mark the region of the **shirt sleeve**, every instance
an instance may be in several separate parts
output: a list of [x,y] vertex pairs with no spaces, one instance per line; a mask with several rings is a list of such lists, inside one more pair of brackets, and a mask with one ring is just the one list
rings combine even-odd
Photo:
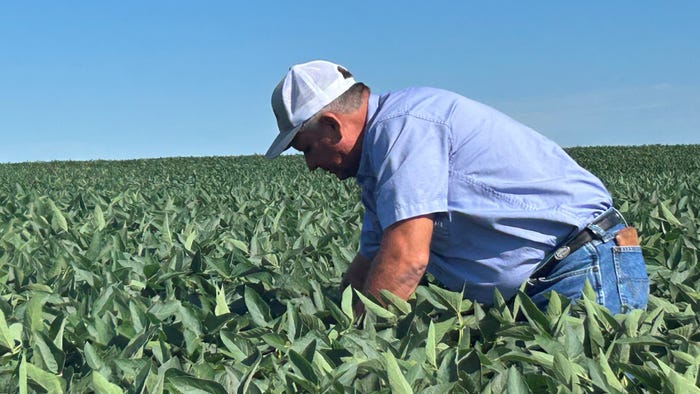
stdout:
[[426,214],[438,212],[448,212],[448,185],[450,154],[450,130],[447,125],[434,121],[409,115],[405,115],[388,119],[379,124],[370,147],[373,166],[376,176],[375,200],[376,204],[376,216],[382,230],[399,221]]
[[363,216],[362,229],[360,236],[360,243],[359,254],[367,260],[372,261],[378,252],[383,233],[376,215],[372,207],[365,206],[365,211]]

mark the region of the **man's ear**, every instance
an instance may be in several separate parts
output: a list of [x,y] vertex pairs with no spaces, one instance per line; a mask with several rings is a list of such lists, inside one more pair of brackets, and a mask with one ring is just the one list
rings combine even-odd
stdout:
[[322,113],[319,119],[319,123],[322,127],[325,133],[335,142],[342,140],[341,125],[341,120],[338,115],[332,112],[326,112]]

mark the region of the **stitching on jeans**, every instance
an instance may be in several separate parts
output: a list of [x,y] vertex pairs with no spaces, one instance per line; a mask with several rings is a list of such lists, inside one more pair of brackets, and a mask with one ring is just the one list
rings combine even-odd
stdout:
[[614,253],[630,253],[642,252],[641,246],[614,246],[612,249]]
[[615,271],[616,279],[616,285],[622,311],[624,312],[625,309],[627,309],[630,303],[625,294],[622,290],[622,279],[620,273],[621,271],[621,267],[614,251],[613,250],[613,254],[612,258]]
[[[602,280],[602,271],[600,265],[600,257],[597,246],[602,243],[598,239],[588,243],[583,246],[589,253],[591,257],[592,261],[592,267],[598,267],[597,272],[594,272],[594,278],[599,283],[591,283],[592,288],[593,287],[596,294],[596,302],[601,305],[605,305],[605,300],[606,296],[603,285]],[[598,241],[597,243],[594,241]]]
[[[621,259],[623,254],[641,254],[641,246],[631,246],[623,247],[615,246],[611,249],[613,253],[612,258],[616,276],[617,276],[616,284],[620,302],[621,312],[625,312],[638,307],[635,303],[635,298],[627,298],[627,293],[623,291],[622,286],[623,279],[621,274],[623,270],[620,259]],[[648,278],[630,277],[625,276],[624,280],[631,284],[642,283],[648,283]]]

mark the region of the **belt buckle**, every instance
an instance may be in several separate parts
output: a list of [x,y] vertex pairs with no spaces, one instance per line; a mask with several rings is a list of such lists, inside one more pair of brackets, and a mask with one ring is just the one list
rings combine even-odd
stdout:
[[569,246],[562,246],[556,250],[554,254],[554,258],[558,261],[560,261],[567,257],[570,253],[570,251],[571,251]]

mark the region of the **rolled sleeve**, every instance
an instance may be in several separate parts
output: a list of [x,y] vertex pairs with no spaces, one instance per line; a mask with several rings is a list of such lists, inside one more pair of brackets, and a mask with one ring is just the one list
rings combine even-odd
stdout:
[[448,127],[441,123],[408,115],[390,119],[382,123],[376,135],[377,139],[372,149],[376,171],[376,215],[382,230],[399,221],[418,216],[438,212],[446,212],[448,208],[448,189],[450,138]]

